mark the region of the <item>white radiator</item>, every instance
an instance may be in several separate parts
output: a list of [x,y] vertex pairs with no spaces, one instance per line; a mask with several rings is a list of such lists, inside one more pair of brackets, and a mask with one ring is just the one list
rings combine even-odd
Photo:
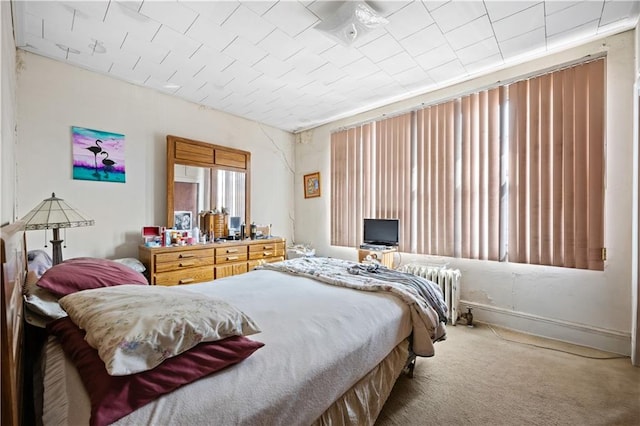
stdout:
[[409,264],[401,265],[398,269],[399,271],[406,272],[422,277],[439,285],[442,292],[449,311],[449,322],[454,326],[458,318],[458,308],[460,297],[460,284],[461,274],[459,270],[441,266],[417,264]]

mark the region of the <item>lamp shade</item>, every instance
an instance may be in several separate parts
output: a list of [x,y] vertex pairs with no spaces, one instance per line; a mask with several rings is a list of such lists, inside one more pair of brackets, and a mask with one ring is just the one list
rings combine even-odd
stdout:
[[57,197],[53,192],[51,197],[46,199],[24,216],[21,220],[25,222],[25,230],[31,230],[54,229],[91,226],[95,224],[94,220],[86,217],[83,213],[72,207],[62,199]]

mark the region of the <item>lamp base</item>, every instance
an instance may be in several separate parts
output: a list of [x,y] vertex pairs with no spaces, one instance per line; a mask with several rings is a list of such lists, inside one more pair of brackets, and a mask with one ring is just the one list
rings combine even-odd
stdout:
[[53,232],[53,240],[50,240],[53,248],[52,263],[54,265],[58,265],[56,264],[62,263],[62,250],[61,245],[63,241],[59,236],[59,229],[54,227]]

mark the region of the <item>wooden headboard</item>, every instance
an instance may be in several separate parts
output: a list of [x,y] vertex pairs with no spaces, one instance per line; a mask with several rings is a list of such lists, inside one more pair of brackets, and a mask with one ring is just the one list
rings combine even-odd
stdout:
[[2,425],[16,426],[21,424],[22,418],[23,370],[22,360],[23,344],[23,313],[22,292],[27,269],[26,247],[23,222],[17,222],[0,228],[1,245],[0,252],[1,289],[1,327],[0,331],[1,349],[1,376],[2,408],[1,421]]

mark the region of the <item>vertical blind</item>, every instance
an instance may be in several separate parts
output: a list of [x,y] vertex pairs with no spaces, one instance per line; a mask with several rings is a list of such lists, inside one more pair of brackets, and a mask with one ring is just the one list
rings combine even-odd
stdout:
[[506,260],[513,262],[603,270],[602,250],[604,243],[604,117],[605,59],[601,58],[547,74],[472,94],[413,112],[333,133],[331,137],[331,244],[356,247],[362,242],[363,218],[400,218],[400,251],[498,261],[506,251]]
[[510,160],[509,183],[510,214],[508,255],[510,261],[517,262],[601,270],[605,267],[601,252],[604,245],[604,72],[605,60],[594,61],[519,82],[508,87],[509,104],[509,156]]
[[454,256],[454,241],[455,153],[455,127],[456,113],[459,109],[456,100],[425,108],[416,112],[416,143],[417,147],[416,164],[416,252],[422,254],[429,254],[447,256]]

